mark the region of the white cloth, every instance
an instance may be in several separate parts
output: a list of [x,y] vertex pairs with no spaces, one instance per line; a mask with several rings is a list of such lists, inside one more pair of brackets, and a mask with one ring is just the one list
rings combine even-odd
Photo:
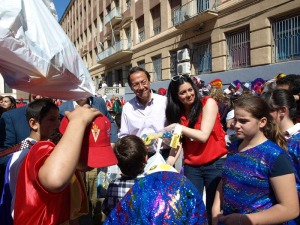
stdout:
[[[234,110],[232,110],[228,112],[226,118],[226,122],[231,119],[234,118]],[[234,134],[235,134],[235,130],[231,129],[227,129],[227,130],[226,132],[228,136],[230,136]]]
[[0,64],[0,72],[4,80],[10,88],[57,99],[72,100],[95,95],[95,90],[94,83],[81,57],[71,41],[53,15],[53,8],[51,11],[51,0],[39,1],[41,0],[0,0]]
[[300,123],[295,124],[293,127],[289,128],[286,132],[285,130],[285,134],[284,132],[285,136],[287,139],[300,132]]

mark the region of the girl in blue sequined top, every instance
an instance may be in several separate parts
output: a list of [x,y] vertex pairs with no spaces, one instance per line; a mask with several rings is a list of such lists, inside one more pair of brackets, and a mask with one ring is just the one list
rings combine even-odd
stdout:
[[[298,193],[298,197],[300,200],[300,123],[295,123],[297,116],[297,107],[295,99],[291,92],[287,90],[282,89],[278,89],[273,91],[274,92],[264,94],[263,97],[268,104],[271,110],[271,114],[274,119],[283,133],[287,141],[288,152],[293,164],[295,172],[296,181],[296,185]],[[288,222],[289,225],[293,225],[300,224],[300,216],[293,220]]]
[[240,98],[235,105],[235,129],[238,140],[229,147],[229,153],[223,169],[222,178],[217,191],[213,207],[213,225],[221,224],[230,225],[275,224],[282,224],[297,217],[299,213],[299,205],[296,188],[295,177],[293,167],[287,153],[283,148],[286,148],[286,141],[270,114],[269,108],[264,100],[256,96]]

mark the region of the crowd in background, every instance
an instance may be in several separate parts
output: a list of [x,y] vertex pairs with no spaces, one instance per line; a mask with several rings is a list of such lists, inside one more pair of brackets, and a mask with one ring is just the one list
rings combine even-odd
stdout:
[[[114,146],[114,157],[106,162],[107,155],[92,155],[86,163],[91,163],[95,158],[106,163],[97,165],[91,171],[82,170],[84,187],[75,171],[79,187],[86,189],[88,195],[81,193],[82,199],[86,198],[90,208],[88,216],[77,215],[79,219],[75,224],[101,224],[107,216],[106,224],[129,224],[135,222],[147,224],[150,220],[156,224],[170,223],[214,225],[267,224],[300,224],[299,205],[296,194],[300,197],[300,134],[300,100],[300,76],[292,74],[286,75],[281,73],[266,81],[260,77],[248,82],[233,81],[224,88],[221,79],[215,79],[206,84],[197,77],[186,75],[177,75],[172,78],[168,88],[150,89],[150,74],[140,67],[131,68],[128,78],[128,84],[136,97],[126,102],[123,96],[112,95],[109,99],[106,95],[64,102],[58,99],[32,100],[28,107],[21,99],[16,100],[10,96],[0,98],[1,109],[6,112],[12,110],[16,115],[5,113],[1,119],[1,139],[8,148],[29,136],[34,142],[50,138],[50,132],[37,138],[33,134],[47,131],[47,121],[38,118],[37,111],[46,118],[42,105],[47,105],[47,113],[55,117],[55,121],[68,118],[72,121],[73,131],[68,133],[64,122],[64,130],[69,138],[83,131],[79,122],[84,112],[86,127],[97,113],[90,108],[95,108],[107,117],[105,124],[110,122],[111,126],[102,128],[103,124],[94,120],[89,139],[96,139],[98,128],[111,135],[106,138],[107,146]],[[72,147],[76,151],[70,151],[70,155],[81,153],[78,144],[80,134],[74,143],[66,142],[67,138],[47,143],[49,151],[44,157],[48,170],[43,169],[44,165],[40,163],[42,173],[46,176],[54,177],[51,168],[56,171],[60,159],[64,159],[64,153],[58,150],[63,144],[67,150]],[[179,144],[172,148],[164,142],[158,150],[146,145],[142,136],[150,132],[159,133],[162,129],[166,132],[174,132],[180,130]],[[68,205],[64,188],[69,185],[74,169],[63,169],[62,173],[69,172],[64,185],[54,190],[50,181],[56,179],[45,180],[40,176],[43,195],[54,197]],[[8,123],[8,117],[14,123],[20,123],[26,112],[30,127],[22,128],[23,136],[12,144],[2,139],[4,135],[12,134],[12,130],[19,127]],[[50,203],[39,202],[45,209],[53,213],[55,221],[65,221],[72,219],[64,212],[64,220],[59,216],[61,212]],[[147,165],[158,151],[167,164],[160,168],[155,167],[146,171]],[[15,224],[30,224],[31,222],[25,214],[15,214]],[[19,189],[15,209],[19,212],[23,211],[24,197]],[[174,165],[183,150],[183,164],[181,172],[174,170]],[[115,156],[118,161],[117,176],[108,181],[115,160]],[[77,156],[72,162],[81,166],[81,156]],[[42,128],[36,129],[31,120],[36,120]],[[51,123],[54,132],[58,130],[58,123]],[[32,187],[23,184],[22,189],[31,191]],[[6,169],[6,164],[1,167],[1,177]],[[83,203],[80,208],[87,214],[86,207]],[[28,213],[35,208],[29,203]],[[99,195],[99,185],[103,188],[103,193]],[[21,179],[25,178],[23,165]],[[60,154],[59,158],[52,160],[52,151],[55,158]],[[50,219],[43,214],[44,221]],[[10,206],[6,215],[11,214]],[[33,188],[38,193],[42,190]],[[204,189],[206,194],[204,206]],[[31,163],[26,164],[30,169]],[[58,194],[52,195],[53,190]],[[74,114],[68,112],[74,110]]]

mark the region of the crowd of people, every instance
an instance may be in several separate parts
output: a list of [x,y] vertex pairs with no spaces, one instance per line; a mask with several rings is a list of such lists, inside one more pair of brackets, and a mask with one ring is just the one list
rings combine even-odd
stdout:
[[[12,96],[0,96],[0,116],[1,116],[3,112],[13,109],[22,107],[26,105],[27,103],[22,97],[18,99],[17,99]],[[62,104],[64,102],[60,99],[52,99],[53,102],[58,106]],[[30,95],[29,94],[28,101],[32,101],[30,99]]]
[[[272,80],[265,81],[261,78],[246,82],[234,81],[223,90],[221,79],[215,79],[206,85],[198,78],[183,74],[173,76],[167,89],[160,89],[156,94],[151,88],[150,75],[144,68],[134,67],[129,72],[127,82],[135,96],[126,103],[122,96],[114,96],[109,100],[102,97],[92,97],[63,102],[59,106],[50,99],[34,95],[30,103],[22,107],[5,111],[0,118],[1,181],[0,224],[74,224],[204,224],[215,225],[286,224],[300,224],[299,209],[300,187],[300,127],[298,122],[300,118],[300,75],[277,74]],[[179,143],[174,145],[166,141],[146,145],[143,137],[150,134],[171,133],[175,131],[180,133]],[[109,171],[114,167],[118,168],[114,178],[104,185],[99,176],[105,170],[105,178],[109,177]],[[183,165],[181,171],[175,170],[174,165],[183,151]],[[158,153],[162,155],[162,161],[149,167]],[[99,184],[105,190],[99,195]]]

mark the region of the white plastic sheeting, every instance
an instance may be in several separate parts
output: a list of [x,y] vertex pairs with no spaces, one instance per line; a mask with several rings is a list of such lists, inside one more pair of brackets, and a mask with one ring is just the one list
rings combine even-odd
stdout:
[[73,44],[60,26],[55,18],[55,11],[49,10],[42,0],[0,0],[0,71],[6,83],[12,88],[49,97],[69,100],[87,97],[95,94],[94,84],[86,67]]

